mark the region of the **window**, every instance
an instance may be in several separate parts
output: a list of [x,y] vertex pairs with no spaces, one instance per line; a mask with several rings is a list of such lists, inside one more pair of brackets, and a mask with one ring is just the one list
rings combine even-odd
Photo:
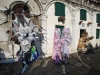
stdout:
[[59,2],[55,2],[55,16],[65,16],[65,5],[64,4]]
[[86,15],[87,11],[83,9],[80,9],[80,20],[82,20],[86,21]]
[[100,37],[99,38],[100,34],[100,29],[96,29],[96,39],[99,39]]
[[96,14],[96,22],[99,23],[100,23],[100,14]]

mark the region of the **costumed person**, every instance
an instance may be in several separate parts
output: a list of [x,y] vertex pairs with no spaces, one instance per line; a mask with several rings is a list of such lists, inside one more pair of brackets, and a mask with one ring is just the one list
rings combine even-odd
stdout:
[[35,48],[36,46],[38,53],[39,51],[39,58],[42,58],[43,55],[45,55],[42,50],[41,46],[42,46],[43,37],[42,30],[41,26],[39,25],[36,31],[37,33],[35,36]]
[[77,50],[80,54],[82,52],[83,53],[87,53],[87,50],[85,37],[85,33],[82,33],[82,35],[80,39],[79,40]]
[[62,32],[61,42],[62,44],[61,50],[62,54],[62,62],[66,64],[68,60],[70,48],[71,41],[72,39],[71,38],[70,29],[68,28],[64,28]]
[[[39,51],[40,55],[41,53],[41,41],[40,43],[41,39],[40,36],[41,36],[40,34],[38,38],[37,34],[38,35],[37,31],[36,33],[35,30],[37,26],[38,25],[34,25],[32,21],[32,18],[28,18],[26,17],[24,12],[26,11],[22,10],[22,13],[18,15],[22,16],[20,17],[13,12],[12,11],[13,15],[14,13],[15,19],[11,21],[13,24],[13,26],[10,30],[14,32],[13,37],[10,39],[12,40],[20,46],[20,49],[17,53],[19,59],[23,59],[21,61],[23,65],[23,67],[21,73],[23,73],[29,68],[28,65],[31,61],[31,54],[33,51],[34,54],[34,51],[37,56]],[[35,44],[38,49],[37,48],[38,52],[35,50],[36,49],[32,47],[32,51],[32,52],[31,52],[30,47],[31,49],[31,43],[34,39],[36,41]],[[37,58],[34,59],[37,60]],[[32,46],[34,46],[33,44]]]
[[31,43],[31,49],[30,47],[31,53],[31,58],[35,60],[36,62],[38,60],[39,54],[36,47],[35,46],[35,42],[34,39]]
[[[21,73],[23,73],[29,68],[28,65],[31,61],[31,53],[32,53],[30,49],[32,41],[35,40],[36,31],[35,33],[34,30],[36,26],[36,24],[35,26],[32,22],[32,19],[30,19],[26,18],[23,11],[22,10],[23,16],[22,14],[23,19],[24,20],[20,20],[16,14],[14,12],[15,18],[15,20],[12,20],[13,26],[14,27],[10,30],[14,31],[14,34],[12,38],[11,39],[17,38],[15,39],[17,39],[19,43],[18,43],[20,47],[20,49],[17,53],[18,56],[19,54],[19,58],[22,59],[21,61],[23,65],[23,67]],[[20,22],[22,21],[23,23]],[[33,48],[32,51],[34,50]]]
[[88,53],[89,51],[93,51],[93,47],[90,41],[91,40],[94,38],[93,36],[89,37],[88,34],[88,32],[83,32],[85,33],[85,37],[87,49]]
[[52,57],[53,61],[54,60],[56,64],[61,64],[62,57],[61,56],[61,42],[60,35],[61,33],[59,28],[56,28],[54,32],[54,49]]

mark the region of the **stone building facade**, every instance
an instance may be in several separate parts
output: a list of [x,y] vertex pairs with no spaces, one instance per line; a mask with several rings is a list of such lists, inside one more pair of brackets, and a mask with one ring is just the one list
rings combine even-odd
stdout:
[[[51,56],[53,52],[53,46],[54,32],[54,28],[57,27],[63,27],[70,28],[72,39],[71,49],[70,53],[77,52],[77,48],[79,37],[80,39],[81,32],[82,30],[86,30],[88,32],[89,36],[94,36],[94,38],[91,42],[94,48],[96,44],[99,45],[100,43],[100,28],[97,22],[96,23],[97,18],[97,14],[100,14],[100,4],[99,0],[0,0],[0,10],[6,10],[4,6],[7,6],[7,8],[11,8],[12,9],[19,4],[23,4],[28,1],[27,7],[28,5],[30,12],[30,14],[43,14],[37,19],[33,19],[33,23],[38,25],[40,24],[45,30],[41,31],[48,34],[45,35],[46,38],[47,36],[47,42],[45,41],[42,46],[42,49],[44,53],[48,56]],[[14,43],[9,41],[12,34],[6,34],[6,31],[12,27],[12,23],[11,22],[1,25],[0,26],[0,56],[2,59],[5,58],[10,58],[13,54],[15,57],[16,52],[19,50],[19,46],[15,44]],[[57,2],[61,3],[65,5],[65,23],[59,22],[58,21],[58,17],[60,16],[55,16],[55,3]],[[86,20],[81,20],[80,17],[80,10],[83,9],[86,11]],[[0,23],[2,23],[7,19],[7,16],[2,12],[0,12]],[[12,18],[12,15],[8,16],[8,17],[11,21]]]

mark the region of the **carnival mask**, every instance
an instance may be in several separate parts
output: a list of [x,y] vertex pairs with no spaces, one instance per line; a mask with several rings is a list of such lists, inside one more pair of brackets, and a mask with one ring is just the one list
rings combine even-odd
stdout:
[[[34,28],[36,29],[37,27],[38,26],[33,24],[31,19],[30,19],[26,21],[25,22],[23,26],[22,24],[17,22],[14,20],[12,22],[14,26],[13,25],[12,31],[14,31],[14,33],[13,38],[17,37],[19,42],[20,42],[20,45],[23,50],[24,51],[28,51],[31,45],[32,40],[35,40],[36,31],[35,33]],[[23,15],[24,16],[24,20],[27,18]],[[16,18],[18,22],[18,18],[16,16]],[[28,21],[30,22],[27,22]]]

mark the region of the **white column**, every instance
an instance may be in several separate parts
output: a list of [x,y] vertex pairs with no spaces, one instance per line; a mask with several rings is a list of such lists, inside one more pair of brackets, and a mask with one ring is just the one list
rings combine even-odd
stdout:
[[93,46],[94,47],[95,47],[97,39],[96,41],[96,31],[97,25],[95,21],[96,21],[95,13],[93,11],[91,17],[92,22],[91,29],[91,36],[94,36],[93,40],[91,40],[91,42]]
[[92,23],[91,30],[91,36],[95,37],[93,39],[92,41],[91,39],[91,42],[94,48],[96,44],[96,24],[94,23]]
[[72,51],[75,47],[75,19],[72,19]]
[[72,35],[71,33],[72,38],[71,51],[71,52],[75,52],[76,51],[75,48],[75,34],[77,34],[75,29],[76,29],[75,25],[75,21],[76,21],[74,18],[74,16],[71,21],[72,21]]
[[[42,49],[46,56],[47,53],[47,15],[46,14],[42,14],[41,19],[41,25],[43,28],[42,33],[45,33],[46,33],[46,34],[44,34],[44,39],[46,39],[42,42],[44,42],[42,45]],[[46,41],[45,42],[45,40],[46,40]]]

